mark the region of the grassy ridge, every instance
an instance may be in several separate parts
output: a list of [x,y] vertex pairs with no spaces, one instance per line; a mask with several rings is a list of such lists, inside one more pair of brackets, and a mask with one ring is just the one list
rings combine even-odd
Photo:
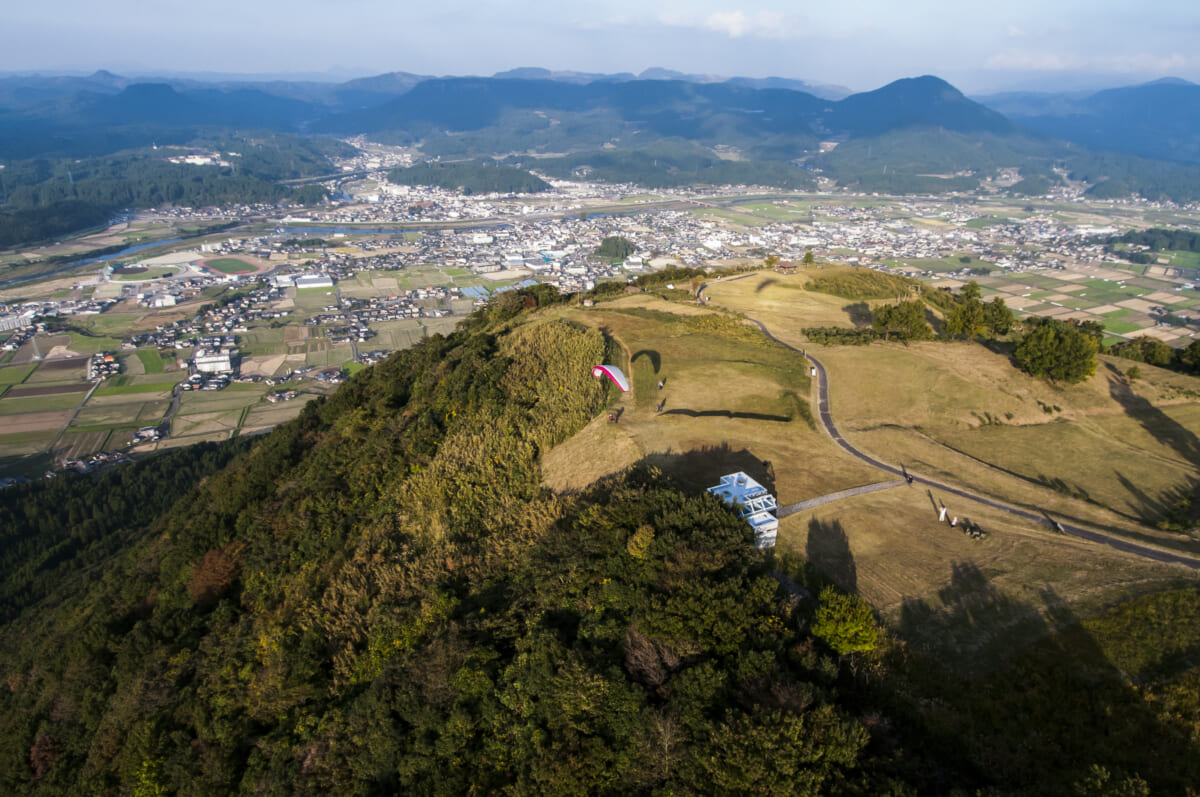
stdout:
[[843,270],[835,274],[819,274],[811,278],[805,287],[810,290],[850,299],[891,299],[908,297],[921,283],[911,279],[876,271],[862,269]]

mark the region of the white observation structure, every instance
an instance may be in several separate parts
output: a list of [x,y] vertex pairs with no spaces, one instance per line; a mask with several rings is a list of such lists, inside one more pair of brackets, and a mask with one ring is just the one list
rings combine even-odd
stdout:
[[777,504],[776,499],[763,486],[742,471],[722,476],[719,485],[708,488],[708,492],[720,498],[737,509],[741,517],[747,521],[753,529],[755,537],[755,546],[760,549],[774,547],[776,541],[779,521],[776,516]]

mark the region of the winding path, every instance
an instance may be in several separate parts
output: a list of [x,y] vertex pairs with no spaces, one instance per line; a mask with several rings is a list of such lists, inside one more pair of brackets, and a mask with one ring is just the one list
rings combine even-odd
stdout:
[[[821,423],[834,442],[852,456],[867,464],[892,474],[1001,511],[1041,524],[1052,523],[1060,533],[1108,546],[1121,551],[1159,562],[1182,565],[1194,569],[1200,569],[1200,558],[1170,552],[1134,543],[1116,536],[1075,525],[1052,520],[1047,514],[1025,509],[926,477],[908,472],[904,469],[877,459],[849,443],[838,430],[834,423],[830,408],[827,372],[823,364],[805,350],[798,349],[774,336],[761,321],[747,316],[769,339],[805,357],[816,370],[818,386],[818,407]],[[755,275],[759,272],[751,272],[721,281],[731,281]],[[704,290],[710,286],[707,282],[697,290],[697,297],[702,299]],[[875,485],[867,485],[873,489],[883,489]]]

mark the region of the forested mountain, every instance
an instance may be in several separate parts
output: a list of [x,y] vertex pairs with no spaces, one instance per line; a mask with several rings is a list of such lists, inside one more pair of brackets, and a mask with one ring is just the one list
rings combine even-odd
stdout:
[[[277,181],[328,172],[327,154],[341,146],[322,136],[366,135],[384,143],[415,145],[429,159],[460,161],[508,157],[508,165],[541,169],[549,175],[636,183],[651,187],[752,184],[804,190],[824,176],[842,188],[885,193],[973,192],[1003,170],[1018,170],[1022,179],[1011,191],[1021,195],[1045,193],[1068,174],[1102,198],[1140,197],[1187,202],[1200,198],[1200,146],[1195,85],[1170,81],[1072,98],[1004,98],[1012,109],[1042,109],[1012,120],[968,98],[932,75],[899,80],[872,91],[833,100],[795,89],[804,84],[774,78],[718,80],[654,69],[640,76],[555,72],[525,68],[490,78],[434,78],[398,72],[336,84],[274,81],[206,84],[190,80],[139,82],[102,72],[80,78],[0,78],[0,158],[6,171],[0,183],[0,247],[35,242],[95,226],[114,210],[168,204],[212,204],[321,199],[319,188],[297,193]],[[275,161],[270,169],[255,168],[248,157],[222,171],[147,162],[144,148],[251,139],[266,141],[255,150],[259,161]],[[76,160],[80,172],[95,173],[98,162],[126,164],[101,181],[76,182],[65,163]],[[40,158],[56,164],[45,185],[34,186],[21,179]],[[447,173],[423,166],[431,178],[446,179]],[[1197,161],[1183,166],[1154,158]]]
[[541,110],[583,114],[612,111],[629,129],[706,141],[716,129],[752,140],[783,133],[861,137],[914,126],[940,127],[951,130],[1013,133],[1014,126],[1000,115],[973,102],[945,82],[933,77],[900,80],[871,92],[832,102],[800,91],[776,88],[752,88],[731,83],[697,83],[675,80],[644,80],[575,84],[558,81],[467,78],[425,80],[402,97],[376,108],[322,121],[314,130],[371,132],[399,130],[421,133],[431,130],[475,130],[498,123],[505,112]]
[[244,137],[228,136],[194,139],[198,146],[222,152],[233,152],[225,166],[168,162],[163,152],[146,148],[90,159],[35,159],[8,164],[3,172],[4,203],[0,205],[0,248],[56,237],[105,224],[121,209],[158,207],[169,205],[198,207],[237,204],[289,202],[308,205],[322,200],[326,190],[316,185],[293,188],[279,184],[281,180],[327,173],[332,169],[329,156],[353,150],[335,140],[264,134]]
[[1111,89],[1082,95],[1078,93],[1039,95],[1010,94],[981,98],[981,102],[1005,114],[1015,122],[1030,129],[1095,150],[1117,152],[1146,158],[1200,163],[1200,85],[1177,79],[1164,79],[1147,84]]
[[610,182],[624,182],[659,188],[671,188],[698,184],[713,185],[769,185],[794,190],[811,189],[817,184],[813,173],[790,164],[763,160],[730,160],[721,158],[702,146],[680,139],[663,139],[637,148],[588,151],[560,157],[510,157],[507,162],[534,169],[548,176],[565,179],[582,178]]
[[[0,679],[0,788],[7,794],[466,794],[927,794],[1183,793],[1197,778],[1197,716],[1185,651],[1170,653],[1134,692],[1082,629],[1048,639],[986,678],[971,681],[880,636],[866,604],[830,589],[796,603],[768,573],[769,555],[754,548],[746,524],[712,496],[687,492],[644,465],[570,496],[540,487],[540,454],[575,433],[606,405],[605,386],[589,374],[614,345],[599,332],[540,313],[562,300],[549,288],[504,293],[450,338],[436,337],[357,374],[330,399],[309,404],[298,419],[257,440],[189,449],[87,479],[34,483],[0,492]],[[1148,640],[1200,618],[1200,595],[1193,588],[1123,610],[1109,625]],[[776,345],[730,320],[704,319],[705,334],[734,334],[744,347]],[[913,621],[937,623],[937,614],[913,602]]]
[[549,184],[525,170],[485,161],[472,163],[428,163],[391,170],[387,175],[387,180],[395,184],[415,186],[435,186],[461,191],[467,195],[481,193],[533,193],[548,190]]
[[[0,780],[6,793],[63,793],[159,790],[188,794],[271,791],[292,793],[467,792],[626,793],[659,789],[793,792],[890,779],[868,748],[869,733],[835,691],[836,659],[811,646],[751,543],[747,526],[712,498],[684,495],[646,469],[603,484],[577,498],[557,498],[539,487],[537,454],[572,433],[603,406],[604,389],[589,373],[608,345],[601,334],[546,320],[511,328],[503,320],[529,302],[513,297],[476,321],[501,324],[432,340],[359,375],[328,402],[311,404],[298,421],[271,434],[155,520],[135,515],[120,523],[120,547],[98,547],[108,528],[74,540],[9,524],[4,533],[25,542],[9,554],[11,573],[40,561],[71,573],[86,561],[96,566],[34,600],[18,590],[1,631],[0,666],[9,688],[0,693]],[[34,515],[39,528],[137,500],[136,486],[153,476],[135,468],[106,483],[107,506],[57,506],[39,496],[42,484],[3,495],[12,512]]]

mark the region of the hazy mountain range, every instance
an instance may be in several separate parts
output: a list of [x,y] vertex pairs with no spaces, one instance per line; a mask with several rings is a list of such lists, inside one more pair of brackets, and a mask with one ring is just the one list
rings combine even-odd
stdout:
[[874,91],[852,94],[843,88],[781,78],[726,78],[653,69],[639,75],[586,73],[523,67],[490,77],[432,77],[399,72],[335,83],[304,81],[204,82],[190,79],[136,80],[101,71],[88,76],[11,76],[0,78],[0,157],[17,158],[48,154],[98,154],[85,143],[99,130],[125,129],[130,144],[138,137],[129,128],[144,126],[150,138],[174,129],[225,126],[297,132],[366,133],[478,130],[515,114],[554,111],[604,116],[637,130],[709,141],[731,133],[737,142],[778,135],[840,139],[864,137],[921,125],[963,132],[1045,135],[1094,149],[1168,160],[1200,162],[1200,86],[1176,79],[1091,93],[1006,93],[971,100],[934,76],[900,80]]
[[[363,135],[384,143],[417,145],[426,158],[448,161],[495,159],[548,176],[637,183],[653,188],[699,184],[754,184],[798,190],[814,188],[820,178],[854,190],[896,194],[968,192],[1003,184],[1013,194],[1042,195],[1069,180],[1099,198],[1141,197],[1153,200],[1200,202],[1200,86],[1174,79],[1087,94],[1008,93],[974,100],[934,75],[901,79],[875,90],[855,94],[783,78],[731,79],[658,70],[612,75],[524,68],[489,77],[432,77],[399,72],[335,83],[308,81],[201,81],[189,78],[137,80],[101,71],[87,76],[10,76],[0,79],[0,180],[2,225],[17,229],[4,240],[32,242],[92,225],[107,212],[192,197],[193,173],[134,164],[162,162],[150,145],[190,145],[253,152],[254,157],[203,179],[244,181],[204,191],[207,198],[252,193],[256,199],[280,192],[245,178],[269,181],[327,174],[330,138]],[[89,158],[118,159],[89,169],[71,161]]]

